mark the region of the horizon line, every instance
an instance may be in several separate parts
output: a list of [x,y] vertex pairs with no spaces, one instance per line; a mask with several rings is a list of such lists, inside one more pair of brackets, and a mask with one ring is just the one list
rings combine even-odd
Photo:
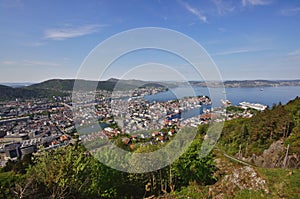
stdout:
[[[154,80],[136,79],[121,79],[112,77],[105,80],[93,80],[85,79],[67,78],[52,78],[44,80],[39,81],[35,81],[31,82],[32,81],[27,81],[13,82],[15,81],[9,82],[0,82],[0,84],[4,85],[7,84],[35,84],[44,82],[52,80],[74,80],[93,81],[108,81],[113,79],[117,80],[132,81],[139,81],[158,82],[183,82],[185,81],[171,80]],[[262,78],[258,79],[229,79],[223,80],[220,82],[234,81],[300,81],[300,79],[265,79]],[[188,82],[219,82],[218,80],[188,80]]]

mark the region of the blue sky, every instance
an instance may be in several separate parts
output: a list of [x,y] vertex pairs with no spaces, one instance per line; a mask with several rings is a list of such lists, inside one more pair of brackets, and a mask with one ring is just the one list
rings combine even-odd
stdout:
[[[80,65],[93,48],[106,39],[115,34],[132,28],[151,27],[162,27],[178,31],[192,38],[202,45],[217,65],[224,80],[259,79],[299,79],[300,69],[300,0],[204,0],[198,1],[177,0],[171,1],[155,0],[151,1],[133,0],[124,1],[110,0],[105,1],[97,0],[82,1],[78,0],[0,0],[0,41],[1,45],[0,52],[0,82],[37,82],[53,78],[75,78]],[[129,65],[136,59],[140,59],[140,64],[152,62],[148,53],[144,52],[120,61],[115,67],[116,72],[108,75],[119,77],[118,69]],[[181,63],[176,59],[172,62],[164,60],[171,56],[163,54],[152,56],[150,51],[151,57],[157,57],[156,61],[175,65]],[[187,74],[187,78],[193,79],[194,77]],[[163,74],[159,74],[157,78],[163,78]]]

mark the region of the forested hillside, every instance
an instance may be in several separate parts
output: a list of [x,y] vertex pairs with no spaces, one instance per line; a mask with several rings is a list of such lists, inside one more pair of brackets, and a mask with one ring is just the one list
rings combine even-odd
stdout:
[[[258,112],[256,115],[249,119],[238,119],[226,121],[223,130],[221,138],[219,141],[218,146],[230,154],[235,155],[240,152],[242,156],[246,158],[254,155],[259,156],[263,154],[263,152],[271,146],[279,148],[279,142],[284,147],[289,146],[289,155],[293,155],[296,157],[300,156],[300,98],[296,98],[285,105],[280,104],[272,106],[273,107],[262,112]],[[278,154],[283,158],[285,154],[285,151]]]
[[60,91],[56,90],[49,90],[38,88],[23,87],[21,88],[14,88],[7,86],[0,85],[0,101],[11,100],[15,100],[16,98],[21,99],[29,99],[46,98],[50,98],[53,96],[65,96],[66,94]]

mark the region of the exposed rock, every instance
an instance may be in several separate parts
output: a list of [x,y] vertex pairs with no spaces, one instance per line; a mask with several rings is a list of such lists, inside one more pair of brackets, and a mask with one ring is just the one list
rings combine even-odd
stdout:
[[295,168],[299,169],[300,167],[300,152],[297,154],[289,155],[287,161],[286,168]]
[[[287,150],[282,140],[278,140],[278,141],[273,142],[268,149],[264,150],[263,154],[261,156],[257,156],[253,153],[252,157],[246,158],[242,158],[243,161],[249,162],[255,165],[260,167],[271,168],[283,168],[284,166],[284,161],[286,150]],[[298,154],[289,155],[287,159],[286,168],[300,168],[300,153]]]
[[267,194],[269,194],[269,191],[266,186],[266,181],[261,177],[258,174],[252,167],[248,166],[244,166],[237,168],[233,169],[230,173],[226,174],[221,180],[214,185],[210,187],[210,193],[213,198],[218,199],[224,198],[224,196],[234,196],[237,191],[240,190],[244,189],[253,190],[262,190]]

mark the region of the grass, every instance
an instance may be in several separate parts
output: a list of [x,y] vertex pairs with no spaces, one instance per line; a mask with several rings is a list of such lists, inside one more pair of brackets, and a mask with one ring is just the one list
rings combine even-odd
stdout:
[[[266,181],[266,187],[269,192],[268,194],[261,190],[249,190],[245,189],[241,190],[236,190],[235,196],[229,195],[224,196],[224,198],[249,199],[261,199],[259,198],[276,199],[282,198],[291,199],[296,199],[300,198],[300,169],[294,169],[272,168],[265,168],[255,167],[256,172]],[[237,166],[243,166],[238,163],[229,159],[224,157],[219,151],[215,150],[214,153],[215,157],[220,159],[224,162],[220,165],[223,165],[222,169],[230,170],[229,171]],[[221,193],[226,193],[226,190],[221,190]]]
[[270,193],[268,198],[295,198],[295,199],[300,197],[300,170],[298,169],[290,169],[268,168],[258,168],[258,171],[265,177]]
[[244,189],[244,190],[239,191],[236,196],[235,199],[262,199],[267,198],[266,194],[264,192],[260,190],[261,191],[248,190]]
[[[234,196],[230,195],[226,195],[222,196],[225,198],[246,199],[280,199],[284,198],[289,199],[296,199],[300,198],[300,169],[291,169],[269,168],[254,168],[266,181],[266,186],[270,192],[267,194],[262,190],[246,190],[248,189],[239,190],[238,189]],[[199,186],[194,184],[190,184],[190,185],[178,191],[174,194],[175,198],[209,198],[211,197],[208,192],[209,186]]]
[[263,191],[245,190],[241,190],[237,193],[235,198],[238,199],[245,199],[243,198],[256,199],[264,198],[273,199],[282,199],[280,198],[296,199],[300,198],[300,170],[298,169],[292,169],[270,168],[256,168],[257,171],[262,175],[264,179],[266,179],[267,186],[269,190],[269,194],[264,193]]
[[175,196],[175,198],[182,199],[191,198],[189,199],[198,198],[210,198],[209,194],[208,193],[209,191],[207,186],[200,186],[194,183],[191,183],[189,186],[185,187],[183,187],[180,191],[175,193],[173,196]]

